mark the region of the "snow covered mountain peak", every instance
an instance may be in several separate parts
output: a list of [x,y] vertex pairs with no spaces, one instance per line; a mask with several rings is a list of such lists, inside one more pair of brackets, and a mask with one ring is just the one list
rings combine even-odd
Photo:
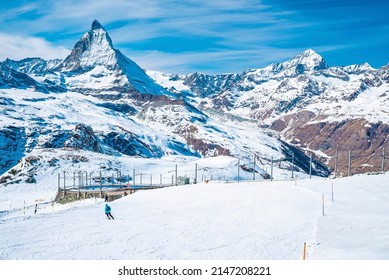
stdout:
[[85,33],[75,45],[71,53],[60,65],[59,69],[64,72],[83,72],[88,71],[99,65],[107,66],[107,68],[115,68],[117,63],[115,50],[114,50],[111,38],[99,22],[96,20],[92,23],[92,27],[90,31]]
[[140,93],[145,94],[175,96],[155,83],[135,62],[125,56],[118,50],[114,48],[112,41],[108,33],[98,21],[94,20],[91,26],[91,30],[85,33],[75,45],[71,53],[55,70],[66,75],[67,88],[74,91],[85,92],[95,92],[108,91],[115,92],[119,91],[127,93]]
[[297,74],[301,74],[305,71],[315,71],[328,68],[327,64],[322,57],[313,50],[312,49],[308,49],[294,57],[294,58],[285,62],[281,64],[283,69],[292,69],[292,68],[296,70]]
[[349,74],[360,74],[369,71],[374,71],[376,70],[367,63],[362,63],[364,64],[356,64],[348,66],[343,67],[343,71],[344,71]]
[[91,29],[93,30],[100,29],[104,29],[100,22],[99,22],[96,18],[92,23]]

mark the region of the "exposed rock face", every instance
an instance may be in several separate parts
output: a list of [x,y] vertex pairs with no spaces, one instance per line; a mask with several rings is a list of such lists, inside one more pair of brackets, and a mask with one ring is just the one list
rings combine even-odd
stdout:
[[191,90],[194,93],[199,97],[203,98],[209,96],[216,95],[230,88],[235,83],[240,80],[240,76],[237,74],[212,75],[208,75],[201,73],[196,72],[185,77],[184,81],[184,85],[187,85]]
[[108,146],[121,153],[131,156],[138,156],[150,158],[161,156],[162,152],[158,147],[154,147],[154,149],[143,142],[130,132],[126,131],[122,131],[124,133],[110,132],[106,135],[102,136],[104,144]]
[[372,171],[381,171],[382,150],[389,141],[389,125],[381,123],[372,124],[363,119],[356,119],[338,122],[319,122],[312,113],[303,111],[298,113],[287,116],[273,123],[272,128],[281,132],[283,136],[293,144],[298,145],[303,148],[308,148],[312,150],[318,150],[330,156],[329,160],[325,158],[321,159],[328,164],[333,172],[334,171],[336,150],[338,150],[338,173],[347,174],[348,164],[348,152],[352,149],[352,173],[358,173]]
[[0,63],[0,88],[20,88],[25,89],[30,88],[43,92],[48,92],[46,88],[26,74],[19,72]]
[[188,125],[190,126],[179,127],[176,133],[180,135],[184,135],[187,144],[195,150],[200,152],[202,156],[208,157],[225,155],[226,156],[231,155],[230,151],[226,148],[220,145],[219,143],[205,140],[200,138],[198,134],[198,128],[193,125]]
[[93,130],[91,127],[84,124],[78,124],[75,128],[72,135],[71,136],[66,142],[65,140],[64,147],[67,148],[74,148],[86,150],[101,153],[106,153],[106,150],[102,147],[100,139],[95,135]]
[[0,155],[1,153],[0,162],[0,175],[6,171],[16,164],[17,164],[20,159],[24,156],[26,141],[26,134],[24,128],[18,127],[9,126],[0,129]]

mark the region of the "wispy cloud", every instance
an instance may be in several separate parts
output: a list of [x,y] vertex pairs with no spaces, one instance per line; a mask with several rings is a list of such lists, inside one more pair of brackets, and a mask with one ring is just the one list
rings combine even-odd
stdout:
[[[241,72],[246,68],[256,68],[276,62],[286,60],[297,54],[298,50],[277,50],[270,48],[262,48],[254,50],[224,50],[203,52],[167,53],[158,51],[136,52],[126,51],[125,53],[139,64],[143,68],[153,70],[157,70],[175,73],[185,74],[193,72],[193,66],[198,66],[197,70],[201,68],[208,73],[232,73]],[[207,67],[202,66],[207,64]]]
[[16,35],[12,35],[0,33],[0,60],[3,60],[7,58],[16,59],[16,60],[21,59],[28,57],[39,57],[47,59],[62,58],[66,57],[70,52],[70,51],[63,47],[59,46],[55,46],[48,42],[42,39],[33,37],[24,37]]

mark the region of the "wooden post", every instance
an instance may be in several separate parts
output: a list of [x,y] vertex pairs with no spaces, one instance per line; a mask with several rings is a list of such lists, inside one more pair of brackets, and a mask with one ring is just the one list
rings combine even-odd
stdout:
[[273,157],[271,157],[271,171],[270,178],[272,182],[273,179]]
[[310,157],[309,170],[309,177],[311,180],[312,172],[312,153],[310,153]]
[[386,151],[384,150],[386,150],[384,146],[383,149],[382,158],[381,167],[381,171],[384,172],[385,170],[385,155],[386,157],[385,153]]
[[303,254],[303,260],[306,260],[306,243],[304,243]]

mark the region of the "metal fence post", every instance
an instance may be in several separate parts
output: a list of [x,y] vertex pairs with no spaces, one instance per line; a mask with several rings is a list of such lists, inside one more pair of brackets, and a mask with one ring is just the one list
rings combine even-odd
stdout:
[[135,178],[136,174],[135,173],[135,169],[133,169],[133,183],[132,184],[134,188],[135,186]]
[[349,152],[348,163],[348,176],[351,176],[351,161],[352,153],[350,148]]
[[102,197],[102,173],[100,170],[99,174],[100,178],[100,194]]
[[238,174],[237,178],[238,184],[240,181],[240,159],[238,159],[238,166],[237,164],[238,170]]
[[197,163],[195,163],[195,177],[194,184],[197,184]]
[[60,191],[60,173],[58,173],[58,191]]
[[176,163],[175,170],[175,184],[177,187],[178,183],[178,168]]
[[335,166],[334,170],[335,168],[334,173],[335,173],[334,175],[335,179],[337,176],[338,162],[338,148],[336,148],[335,161]]
[[254,160],[253,163],[254,161],[253,166],[253,181],[255,181],[255,173],[256,161],[255,154],[254,156]]

